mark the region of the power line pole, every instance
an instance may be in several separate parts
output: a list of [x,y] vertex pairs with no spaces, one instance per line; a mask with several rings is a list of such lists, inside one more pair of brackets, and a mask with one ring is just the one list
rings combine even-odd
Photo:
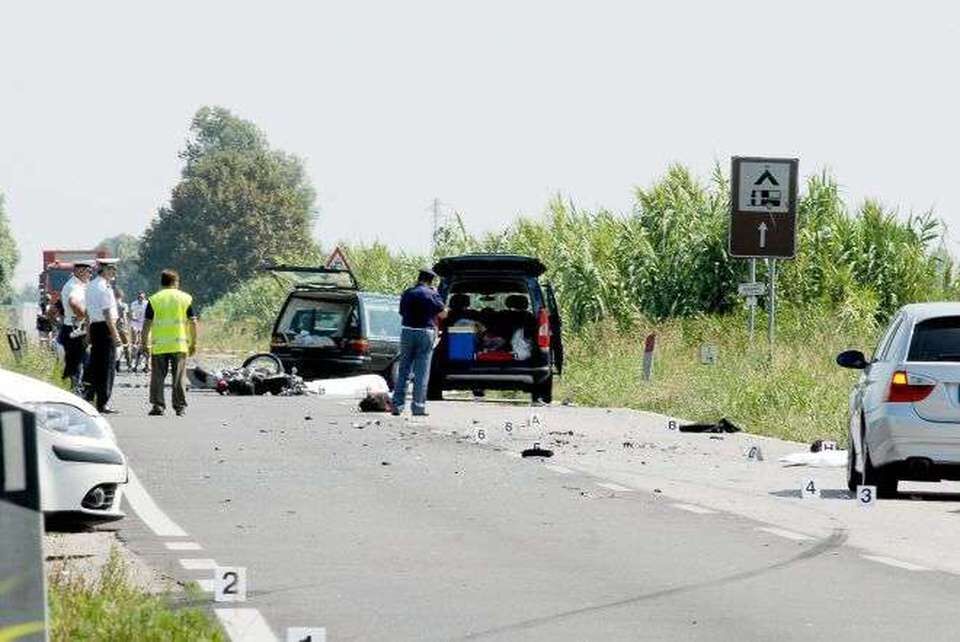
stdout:
[[439,198],[434,197],[432,204],[432,213],[433,217],[432,232],[432,253],[436,253],[441,226],[441,203]]

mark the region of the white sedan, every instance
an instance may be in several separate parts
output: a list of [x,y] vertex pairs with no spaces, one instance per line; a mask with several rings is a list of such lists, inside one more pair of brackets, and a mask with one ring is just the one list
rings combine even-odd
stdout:
[[36,415],[38,466],[42,509],[44,513],[84,522],[97,522],[121,519],[124,515],[120,510],[122,488],[128,479],[127,464],[109,424],[88,402],[48,383],[0,368],[0,397],[33,411]]

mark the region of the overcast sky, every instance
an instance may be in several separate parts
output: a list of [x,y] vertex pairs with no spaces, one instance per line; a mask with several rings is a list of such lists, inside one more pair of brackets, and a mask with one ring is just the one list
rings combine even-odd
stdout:
[[179,158],[191,117],[201,105],[221,105],[260,125],[273,145],[303,157],[318,193],[318,235],[322,242],[381,239],[398,248],[425,249],[430,235],[429,205],[434,196],[463,213],[469,229],[479,232],[505,225],[519,213],[539,214],[550,195],[561,191],[582,206],[629,210],[633,186],[649,184],[676,160],[706,176],[716,159],[727,165],[730,154],[799,157],[803,176],[828,166],[837,176],[851,202],[872,195],[906,213],[934,207],[955,229],[960,228],[960,196],[957,192],[959,8],[940,2],[568,2],[550,1],[466,2],[171,2],[2,3],[0,14],[0,186],[22,255],[17,281],[34,281],[42,247],[80,248],[121,232],[140,234],[179,177]]

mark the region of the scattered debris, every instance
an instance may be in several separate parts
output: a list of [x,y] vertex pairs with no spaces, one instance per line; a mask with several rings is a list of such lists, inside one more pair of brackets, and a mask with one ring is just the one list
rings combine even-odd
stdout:
[[359,410],[362,412],[391,412],[393,408],[392,400],[389,394],[384,392],[369,393],[359,402]]
[[381,461],[381,466],[389,466],[391,465],[390,462],[386,461]]
[[761,450],[759,446],[751,446],[749,450],[747,451],[746,456],[747,459],[753,461],[765,461]]
[[732,433],[741,432],[740,428],[725,418],[721,418],[719,421],[713,424],[702,423],[683,425],[679,426],[679,432],[698,433]]
[[553,451],[548,449],[544,449],[539,446],[539,444],[535,444],[534,447],[526,449],[521,452],[521,456],[525,458],[532,457],[544,457],[548,458],[553,456]]
[[659,488],[655,488],[654,487],[653,492],[658,494],[662,493],[662,490]]

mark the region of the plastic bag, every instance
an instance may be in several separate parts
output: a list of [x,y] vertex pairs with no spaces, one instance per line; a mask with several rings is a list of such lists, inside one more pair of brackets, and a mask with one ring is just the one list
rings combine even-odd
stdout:
[[515,360],[522,361],[529,359],[531,356],[531,346],[529,341],[525,339],[522,327],[517,329],[512,335],[511,344]]

